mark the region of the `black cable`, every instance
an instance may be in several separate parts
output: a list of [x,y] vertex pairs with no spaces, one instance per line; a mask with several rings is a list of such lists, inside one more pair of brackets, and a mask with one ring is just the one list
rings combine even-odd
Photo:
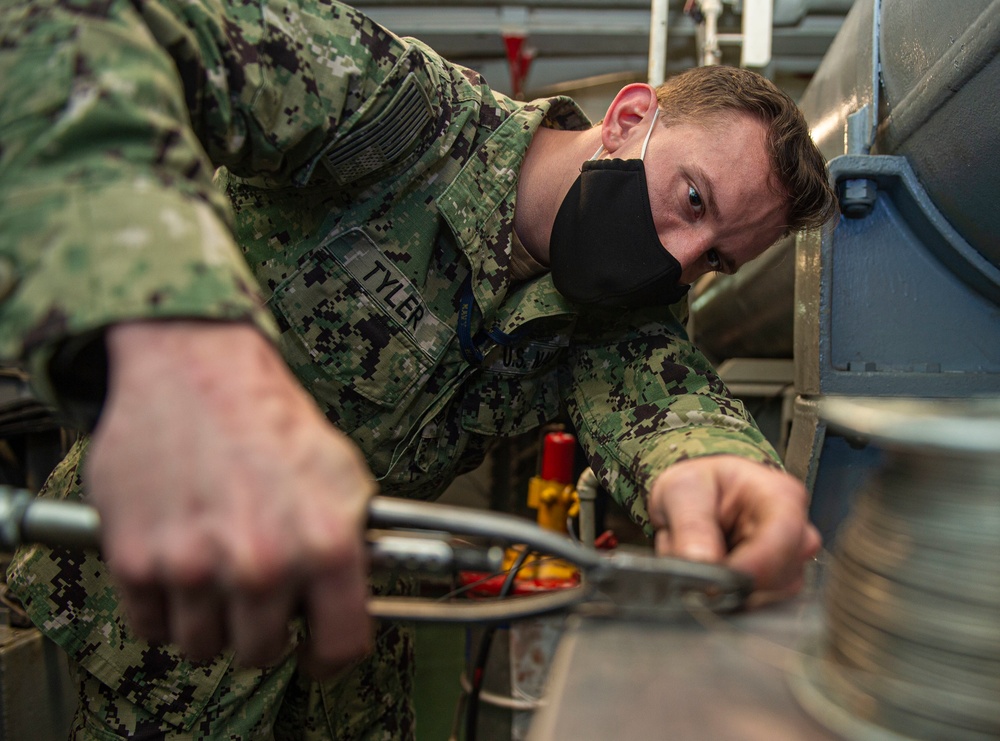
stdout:
[[[497,627],[493,624],[484,628],[471,674],[470,682],[471,686],[466,707],[465,741],[475,741],[477,729],[479,702],[484,681],[485,667]],[[531,552],[526,545],[524,549],[516,558],[507,574],[499,592],[499,599],[507,596],[512,588],[517,574],[523,567]]]
[[[500,570],[487,575],[467,584],[457,587],[438,598],[438,602],[445,602],[468,591],[470,591],[499,576],[509,574],[509,570]],[[534,561],[535,566],[536,565],[557,560],[557,556],[545,556]]]

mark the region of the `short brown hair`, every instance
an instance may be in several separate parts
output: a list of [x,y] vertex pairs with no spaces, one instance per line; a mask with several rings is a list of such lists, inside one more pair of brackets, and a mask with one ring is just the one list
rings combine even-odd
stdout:
[[710,65],[691,69],[670,78],[656,89],[657,98],[665,124],[697,121],[716,114],[731,112],[749,114],[761,121],[767,128],[767,145],[772,168],[789,200],[788,231],[819,227],[838,213],[837,199],[829,183],[825,160],[811,138],[804,116],[791,98],[760,74],[745,69],[722,65]]

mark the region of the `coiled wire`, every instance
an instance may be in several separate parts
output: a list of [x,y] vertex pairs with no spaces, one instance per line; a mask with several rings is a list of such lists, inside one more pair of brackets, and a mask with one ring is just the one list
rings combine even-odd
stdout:
[[830,567],[825,600],[826,637],[808,674],[814,689],[828,704],[833,716],[843,711],[855,721],[834,730],[852,741],[887,739],[983,741],[1000,739],[1000,453],[919,448],[889,448],[883,468],[862,492],[838,540],[836,556]]

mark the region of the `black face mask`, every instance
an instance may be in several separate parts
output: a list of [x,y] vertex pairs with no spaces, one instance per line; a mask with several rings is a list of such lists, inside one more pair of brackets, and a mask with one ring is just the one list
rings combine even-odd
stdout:
[[553,281],[558,291],[573,302],[609,307],[634,308],[671,305],[684,297],[690,287],[679,283],[682,266],[661,244],[653,220],[642,159],[592,160],[584,162],[581,173],[568,192],[556,216],[550,241],[550,265]]

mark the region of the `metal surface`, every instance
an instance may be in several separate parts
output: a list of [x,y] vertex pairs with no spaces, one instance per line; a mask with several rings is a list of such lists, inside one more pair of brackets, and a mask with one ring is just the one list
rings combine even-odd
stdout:
[[[994,206],[1000,187],[1000,108],[995,93],[1000,83],[1000,1],[976,0],[949,6],[925,0],[883,0],[878,17],[872,0],[857,2],[800,103],[819,144],[831,162],[831,175],[842,187],[842,200],[854,205],[862,218],[842,218],[836,229],[799,240],[796,281],[797,356],[805,367],[800,393],[862,393],[872,395],[961,395],[1000,388],[1000,334],[997,305],[1000,301],[999,241],[1000,213]],[[854,155],[843,159],[852,117],[865,108],[880,110],[872,153],[894,157]],[[835,381],[839,370],[863,374]],[[881,79],[883,90],[881,106],[875,81]],[[776,290],[788,288],[781,278]]]
[[696,615],[655,622],[572,618],[551,669],[545,705],[537,712],[528,741],[605,741],[610,738],[733,741],[834,741],[838,738],[804,712],[789,691],[789,679],[800,672],[801,647],[814,640],[823,627],[815,593],[796,600],[722,618]]
[[881,121],[876,144],[877,152],[905,156],[936,206],[962,237],[995,266],[1000,266],[1000,212],[995,205],[1000,186],[1000,103],[996,95],[1000,79],[1000,1],[971,0],[950,4],[921,0],[883,0],[882,73],[888,115]]
[[649,54],[647,78],[647,82],[655,87],[663,83],[666,78],[666,65],[668,50],[669,0],[651,0],[650,11]]
[[[863,176],[875,185],[878,196],[870,213],[863,218],[843,218],[837,226],[799,236],[796,251],[795,305],[796,391],[803,400],[841,395],[890,397],[965,398],[1000,395],[1000,270],[970,246],[935,206],[905,158],[883,155],[846,155],[830,162],[831,176],[838,181]],[[815,435],[820,423],[813,414],[798,414],[792,419],[787,461],[790,469],[805,474],[813,492],[812,513],[826,538],[834,537],[852,501],[859,480],[879,462],[878,455],[835,434]]]
[[393,532],[381,532],[369,529],[366,535],[369,558],[372,565],[385,569],[401,569],[413,572],[446,574],[461,570],[488,572],[495,572],[501,568],[504,557],[503,549],[497,546],[486,548],[478,548],[459,545],[449,542],[445,535],[438,536],[428,533],[417,536],[410,534],[397,534]]
[[823,414],[815,433],[821,440],[830,428],[861,449],[883,448],[877,485],[864,487],[834,556],[824,553],[822,573],[813,573],[807,593],[794,600],[724,617],[697,612],[654,621],[572,619],[551,671],[546,701],[536,718],[529,741],[622,738],[670,738],[721,741],[984,741],[1000,738],[1000,422],[1000,399],[836,399],[805,405],[804,415]]
[[[798,403],[791,427],[786,464],[810,484],[813,495],[811,512],[826,537],[834,538],[855,496],[857,484],[880,463],[880,454],[834,431],[828,435],[811,402],[829,396],[964,398],[1000,395],[1000,212],[994,205],[1000,193],[1000,60],[1000,1],[978,0],[949,5],[923,0],[880,0],[858,0],[800,102],[818,144],[830,162],[831,177],[837,185],[844,215],[837,224],[797,236],[794,263],[794,350]],[[781,295],[792,288],[787,274],[761,275],[758,291]]]
[[798,243],[797,305],[812,308],[796,313],[797,370],[796,389],[801,394],[826,394],[949,397],[1000,391],[1000,271],[976,253],[935,209],[903,157],[847,155],[830,162],[831,178],[838,182],[865,174],[878,185],[879,198],[870,216],[863,219],[842,219],[837,228]]
[[11,551],[22,543],[37,542],[83,547],[99,547],[100,518],[95,510],[89,506],[73,502],[63,502],[35,499],[29,491],[0,486],[0,551]]
[[[1000,67],[1000,0],[970,0],[953,6],[929,0],[857,0],[800,102],[817,143],[829,161],[845,215],[836,226],[797,236],[793,258],[788,241],[772,248],[769,263],[751,264],[749,273],[711,284],[692,304],[694,336],[716,358],[790,356],[787,328],[793,322],[797,393],[804,397],[833,394],[944,397],[1000,393],[1000,211],[994,207],[1000,192]],[[792,433],[790,448],[800,449],[816,427],[813,419]],[[865,465],[849,453],[842,466]],[[809,461],[794,464],[800,470],[817,468]]]
[[[854,364],[853,371],[882,360],[874,355],[906,352],[914,358],[886,358],[883,367],[914,370],[919,366],[991,374],[990,387],[997,388],[997,343],[978,340],[982,327],[995,327],[999,297],[1000,211],[994,207],[1000,188],[1000,103],[994,94],[1000,83],[1000,2],[969,1],[953,7],[924,0],[885,0],[876,16],[874,0],[860,0],[853,8],[800,102],[820,149],[838,168],[832,175],[841,184],[844,213],[868,218],[843,218],[834,233],[800,236],[797,256],[792,258],[788,241],[773,247],[765,261],[750,264],[747,276],[733,276],[709,287],[691,306],[697,338],[714,357],[791,357],[789,330],[794,316],[799,334],[839,332],[848,342],[867,337],[879,353],[852,347],[830,362]],[[873,153],[896,155],[902,159],[863,156],[871,145]],[[810,382],[799,393],[828,392]],[[892,394],[922,393],[915,389],[893,388]],[[953,275],[985,301],[969,296]],[[805,351],[815,346],[816,338],[808,336]],[[805,373],[816,358],[804,357]],[[885,85],[880,105],[878,79]],[[827,299],[816,295],[822,288],[830,293]],[[849,151],[862,155],[841,160]]]
[[840,397],[824,399],[819,404],[820,413],[827,424],[854,437],[884,446],[902,448],[915,453],[929,452],[958,454],[967,453],[977,456],[981,454],[1000,455],[1000,398],[951,399],[943,401],[914,398],[860,398]]

